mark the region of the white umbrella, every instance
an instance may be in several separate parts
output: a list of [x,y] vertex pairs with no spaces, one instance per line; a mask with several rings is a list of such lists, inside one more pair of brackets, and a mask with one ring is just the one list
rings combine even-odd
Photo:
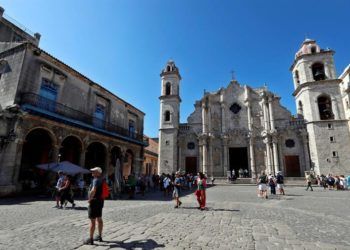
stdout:
[[87,174],[91,172],[87,169],[83,168],[68,161],[62,161],[64,162],[55,163],[51,163],[36,165],[36,167],[41,169],[56,172],[61,171],[70,175],[80,174],[78,173]]

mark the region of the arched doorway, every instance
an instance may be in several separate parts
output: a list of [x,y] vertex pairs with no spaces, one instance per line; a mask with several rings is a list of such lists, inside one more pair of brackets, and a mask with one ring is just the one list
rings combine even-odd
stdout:
[[19,182],[21,182],[23,190],[25,191],[33,189],[43,189],[46,185],[46,172],[35,167],[36,165],[40,164],[51,163],[54,157],[53,154],[53,140],[48,131],[44,129],[39,128],[33,130],[27,134],[23,147],[20,172],[19,175]]
[[129,149],[128,149],[125,154],[123,164],[123,168],[122,173],[124,178],[126,178],[134,171],[133,166],[133,160],[134,156],[133,152]]
[[63,161],[68,161],[77,165],[79,165],[80,156],[82,148],[82,145],[79,139],[74,136],[67,136],[63,141],[61,145],[60,153],[61,155],[60,160]]
[[106,150],[105,146],[101,143],[97,142],[92,142],[87,148],[85,156],[85,167],[89,169],[95,167],[101,167],[103,171],[104,172],[105,172],[106,166],[105,167],[106,159]]

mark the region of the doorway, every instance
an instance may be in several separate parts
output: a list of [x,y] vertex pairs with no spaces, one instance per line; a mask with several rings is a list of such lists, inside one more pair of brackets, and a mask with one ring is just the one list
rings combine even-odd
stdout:
[[186,173],[191,173],[195,175],[197,174],[197,157],[186,157],[186,164],[185,166],[186,170],[185,168]]
[[230,171],[234,170],[236,176],[239,176],[239,169],[248,170],[248,176],[250,176],[249,168],[248,163],[248,154],[247,147],[239,147],[237,148],[229,148],[229,157]]
[[300,177],[300,167],[299,156],[297,155],[286,155],[285,158],[286,176],[287,177]]

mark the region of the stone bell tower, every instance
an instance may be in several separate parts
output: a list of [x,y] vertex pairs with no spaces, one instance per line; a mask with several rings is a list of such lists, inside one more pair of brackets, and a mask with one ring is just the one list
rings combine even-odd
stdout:
[[160,118],[159,141],[159,149],[158,172],[161,173],[171,174],[179,169],[178,162],[178,146],[179,114],[180,104],[181,100],[179,94],[179,86],[181,77],[178,69],[173,61],[169,60],[160,74],[161,78],[161,96],[159,97],[160,101]]
[[305,119],[308,134],[311,166],[317,174],[326,174],[330,173],[338,174],[343,173],[350,163],[350,148],[346,146],[350,141],[348,122],[345,118],[344,108],[342,104],[340,89],[339,85],[341,81],[337,78],[333,59],[334,51],[329,49],[321,49],[315,40],[307,39],[302,43],[300,50],[295,54],[295,59],[290,69],[293,75],[294,85],[295,90],[293,94],[295,98],[298,115]]

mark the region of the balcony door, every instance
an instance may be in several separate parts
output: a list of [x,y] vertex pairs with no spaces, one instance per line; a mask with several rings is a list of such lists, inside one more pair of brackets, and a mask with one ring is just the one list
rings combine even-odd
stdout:
[[55,110],[56,103],[58,91],[58,86],[49,81],[43,78],[39,94],[41,96],[40,97],[38,101],[38,106],[46,110],[54,112]]
[[100,128],[104,128],[105,114],[105,110],[104,106],[97,104],[96,107],[94,114],[94,126]]

